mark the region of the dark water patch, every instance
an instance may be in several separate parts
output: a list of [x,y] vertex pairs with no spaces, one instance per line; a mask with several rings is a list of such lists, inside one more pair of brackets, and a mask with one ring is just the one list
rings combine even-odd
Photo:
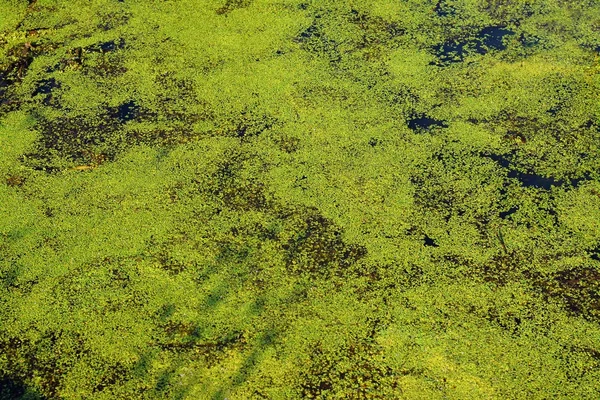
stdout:
[[369,139],[368,144],[372,147],[374,147],[380,144],[381,144],[381,140],[372,137],[372,138]]
[[301,43],[305,43],[307,42],[311,39],[315,37],[321,37],[321,35],[319,27],[313,23],[313,24],[304,30],[296,37],[295,41]]
[[[195,138],[189,126],[203,117],[183,112],[174,116],[170,113],[176,105],[168,104],[161,109],[163,117],[169,121],[169,126],[163,130],[159,130],[148,132],[137,130],[123,131],[123,125],[133,121],[143,121],[158,117],[157,113],[143,107],[134,100],[129,100],[115,107],[106,107],[91,115],[66,116],[50,119],[40,117],[35,128],[42,134],[36,143],[37,149],[30,153],[25,154],[26,164],[35,169],[50,172],[56,171],[54,165],[68,163],[78,163],[82,169],[86,166],[96,166],[103,162],[114,160],[116,156],[129,147],[137,144],[144,143],[151,145],[161,144],[167,146]],[[48,91],[43,87],[42,92]]]
[[552,107],[545,111],[549,114],[554,117],[555,116],[556,116],[561,109],[562,108],[558,105]]
[[126,47],[125,40],[121,38],[119,39],[93,44],[85,47],[78,47],[69,49],[61,60],[53,66],[46,68],[46,72],[50,73],[69,69],[82,70],[83,73],[89,75],[91,74],[105,77],[121,75],[128,70],[123,64],[122,58],[118,52]]
[[516,34],[512,30],[499,26],[492,26],[481,29],[474,37],[458,41],[449,41],[432,47],[433,53],[437,57],[437,61],[430,62],[430,65],[444,66],[454,63],[463,62],[465,58],[468,54],[473,52],[482,55],[486,54],[489,50],[495,50],[500,51],[506,49],[504,42],[504,37]]
[[[2,71],[1,69],[0,71],[0,92],[3,88],[4,89],[10,85],[9,74],[10,73],[6,70]],[[1,91],[0,94],[2,93]]]
[[22,379],[13,377],[9,375],[0,376],[0,400],[46,400],[47,398],[25,383]]
[[455,63],[463,62],[466,54],[465,46],[468,44],[464,42],[448,42],[432,47],[433,51],[438,60],[430,62],[430,66],[431,65],[443,66],[448,64]]
[[64,71],[67,67],[78,68],[82,67],[84,55],[82,47],[78,47],[69,49],[66,53],[65,57],[61,59],[58,63],[45,69],[46,73],[51,73],[59,71]]
[[51,78],[39,81],[32,95],[33,96],[35,96],[39,94],[49,94],[51,93],[53,89],[58,88],[61,86],[59,82],[57,82],[55,78]]
[[87,53],[106,53],[111,52],[125,48],[125,39],[121,38],[117,40],[113,40],[105,42],[97,43],[83,48],[83,51]]
[[120,105],[114,108],[109,109],[109,114],[112,118],[116,118],[120,123],[125,123],[132,120],[136,120],[140,118],[142,110],[140,106],[135,103],[135,101],[131,100]]
[[478,42],[478,46],[476,46],[476,51],[480,54],[485,54],[488,49],[497,50],[501,51],[507,48],[504,42],[505,37],[510,36],[515,34],[515,32],[511,30],[501,26],[491,26],[483,29],[479,32],[477,36]]
[[591,176],[589,172],[585,172],[582,176],[575,178],[569,178],[568,181],[572,187],[576,188],[580,186],[582,183],[587,182],[591,180]]
[[429,130],[435,127],[440,127],[445,128],[449,126],[445,121],[432,118],[424,114],[420,115],[414,116],[408,119],[407,122],[408,128],[414,131]]
[[518,206],[514,206],[509,209],[505,211],[500,212],[499,214],[500,218],[505,219],[511,215],[518,211]]
[[600,246],[598,246],[590,251],[590,258],[596,261],[600,261]]
[[452,17],[456,15],[456,9],[453,5],[449,4],[448,4],[446,0],[439,0],[436,4],[434,11],[437,15],[437,16],[442,18],[447,17]]
[[439,247],[439,245],[431,238],[427,235],[425,235],[424,238],[424,245],[430,247]]
[[517,178],[523,187],[532,187],[540,189],[549,190],[554,186],[561,186],[564,182],[561,180],[557,180],[552,177],[546,177],[538,174],[532,173],[527,173],[519,172],[515,170],[511,170],[508,174],[508,178]]
[[600,133],[600,121],[595,121],[590,119],[588,120],[582,124],[580,126],[581,129],[592,129],[599,133]]
[[510,169],[507,175],[508,179],[517,179],[523,187],[532,187],[547,190],[551,190],[552,186],[561,186],[565,182],[562,180],[558,180],[552,177],[546,177],[538,174],[521,172],[511,168],[516,152],[514,151],[505,155],[489,153],[480,153],[481,156],[489,158],[497,162],[499,166],[505,169]]
[[400,27],[398,23],[394,22],[390,22],[392,23],[387,24],[386,28],[388,33],[390,36],[390,38],[393,38],[404,35],[406,32],[405,28]]
[[43,105],[51,105],[53,98],[52,93],[53,89],[61,88],[60,82],[57,82],[55,78],[50,78],[43,80],[39,81],[36,88],[32,94],[32,96],[43,95],[42,100]]
[[[62,331],[48,331],[36,342],[25,339],[4,337],[0,341],[0,352],[3,356],[3,370],[9,373],[2,378],[13,382],[13,390],[25,389],[24,396],[30,393],[33,399],[42,399],[46,397],[50,399],[58,398],[58,391],[66,372],[78,358],[88,353],[84,346],[84,341],[80,334]],[[28,388],[25,383],[31,381],[34,376],[41,395],[34,388]],[[5,389],[0,386],[0,393]],[[20,397],[29,399],[30,397]]]

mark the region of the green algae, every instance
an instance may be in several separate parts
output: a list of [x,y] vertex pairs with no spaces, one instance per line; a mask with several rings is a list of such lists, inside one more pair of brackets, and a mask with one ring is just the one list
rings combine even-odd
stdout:
[[594,2],[506,0],[305,1],[32,1],[2,0],[0,8],[0,398],[91,399],[182,399],[319,398],[488,399],[597,398],[600,393],[600,140],[600,33],[600,7]]

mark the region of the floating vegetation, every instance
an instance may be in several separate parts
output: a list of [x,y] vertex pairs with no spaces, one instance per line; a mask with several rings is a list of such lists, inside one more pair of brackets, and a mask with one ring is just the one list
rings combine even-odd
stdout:
[[247,0],[95,1],[0,1],[0,329],[0,399],[252,399],[256,398],[441,399],[600,398],[600,130],[599,5],[593,2],[486,0],[365,2],[328,0],[269,2]]
[[559,300],[566,309],[571,313],[578,316],[580,315],[596,322],[600,321],[600,298],[599,294],[600,284],[600,271],[590,266],[581,266],[553,273],[548,276],[542,275],[537,275],[534,279],[536,287],[545,295],[551,298]]
[[310,212],[304,220],[300,231],[297,236],[291,239],[282,246],[286,253],[286,266],[295,273],[319,274],[328,274],[339,268],[343,270],[367,255],[367,250],[364,246],[356,245],[349,245],[343,242],[340,231],[329,221],[322,216]]
[[251,4],[251,0],[226,0],[224,5],[216,10],[216,14],[219,15],[226,15],[235,10],[241,8],[247,7]]

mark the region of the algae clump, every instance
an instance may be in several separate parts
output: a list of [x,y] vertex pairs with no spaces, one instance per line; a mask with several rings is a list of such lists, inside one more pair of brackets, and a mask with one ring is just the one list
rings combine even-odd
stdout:
[[481,0],[389,1],[139,0],[0,0],[0,399],[391,399],[592,399],[600,397],[600,8],[596,2]]

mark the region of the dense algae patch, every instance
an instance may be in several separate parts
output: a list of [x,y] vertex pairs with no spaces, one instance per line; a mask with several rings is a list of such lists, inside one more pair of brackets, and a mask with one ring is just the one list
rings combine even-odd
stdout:
[[232,398],[596,398],[600,392],[599,321],[600,166],[597,46],[600,8],[593,3],[486,1],[312,2],[208,1],[76,1],[72,3],[0,0],[8,18],[0,23],[0,337],[0,397],[57,398]]

